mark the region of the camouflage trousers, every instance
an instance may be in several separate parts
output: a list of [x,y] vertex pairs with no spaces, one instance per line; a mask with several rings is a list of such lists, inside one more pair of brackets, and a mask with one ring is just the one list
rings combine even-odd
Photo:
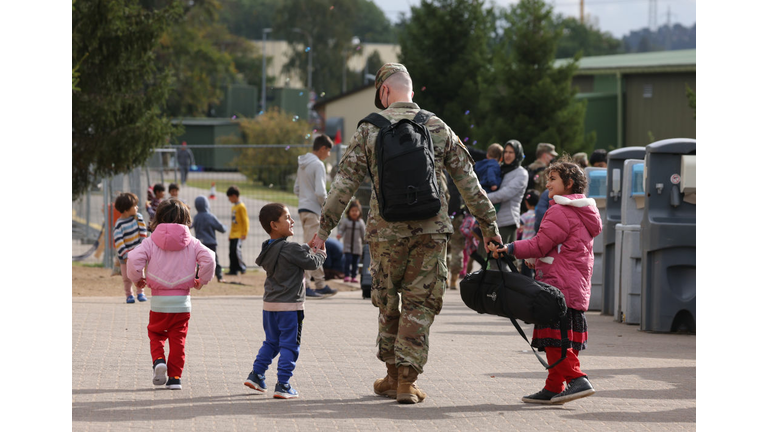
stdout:
[[[429,331],[436,315],[441,311],[446,284],[447,272],[446,262],[447,234],[423,234],[392,241],[370,242],[372,287],[371,293],[373,305],[379,308],[379,333],[377,339],[377,358],[387,363],[412,366],[418,373],[422,373],[428,357],[429,341]],[[402,298],[402,308],[398,307]]]
[[463,250],[465,246],[465,238],[460,231],[460,227],[464,219],[464,214],[456,214],[452,220],[452,224],[454,232],[451,234],[448,246],[448,251],[447,262],[452,276],[457,275],[463,270]]

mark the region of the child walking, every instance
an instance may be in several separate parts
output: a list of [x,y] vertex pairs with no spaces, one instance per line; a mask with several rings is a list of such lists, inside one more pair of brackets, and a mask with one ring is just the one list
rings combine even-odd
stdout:
[[240,200],[240,192],[238,187],[233,185],[229,187],[226,193],[229,200],[233,205],[231,211],[231,228],[229,236],[229,253],[230,269],[227,275],[231,275],[235,276],[246,271],[246,266],[243,259],[242,248],[242,243],[246,240],[249,228],[249,219],[246,207]]
[[344,266],[344,282],[358,283],[356,278],[359,259],[363,252],[363,238],[365,234],[365,224],[361,219],[361,210],[359,202],[353,199],[350,203],[346,213],[346,217],[339,225],[337,239],[343,238]]
[[[117,251],[120,268],[120,273],[122,277],[126,299],[126,303],[131,304],[135,303],[136,299],[133,294],[133,284],[128,276],[126,267],[128,252],[140,245],[143,240],[147,238],[147,229],[142,215],[138,211],[138,197],[132,193],[122,193],[116,198],[114,206],[115,210],[120,212],[120,217],[115,221],[115,225],[113,229],[114,246]],[[141,303],[147,300],[143,287],[137,287],[137,298]]]
[[217,249],[216,230],[222,233],[226,233],[226,228],[211,211],[208,199],[205,196],[201,195],[195,198],[195,207],[198,213],[195,215],[191,228],[194,229],[196,238],[200,240],[207,248],[214,252],[215,258],[215,275],[218,282],[225,282],[223,278],[222,269],[219,263]]
[[[497,257],[499,252],[505,252],[522,259],[535,258],[534,267],[537,279],[560,289],[564,294],[567,307],[568,337],[570,341],[566,359],[553,368],[549,369],[544,388],[538,392],[522,398],[523,402],[542,404],[560,404],[592,395],[595,391],[586,374],[580,369],[579,352],[587,348],[587,325],[585,312],[588,308],[594,260],[593,249],[593,240],[602,230],[601,219],[594,200],[583,195],[586,184],[585,174],[578,165],[565,158],[551,165],[545,173],[547,180],[546,187],[553,203],[544,216],[538,233],[531,239],[518,241],[497,249],[493,256]],[[556,362],[561,356],[560,322],[547,326],[535,325],[532,342],[533,348],[544,348],[549,364]]]
[[[148,286],[152,291],[148,330],[153,368],[153,384],[175,390],[181,390],[181,378],[185,360],[185,343],[191,309],[190,288],[200,289],[211,280],[214,272],[214,253],[190,234],[191,219],[187,205],[174,198],[160,203],[150,227],[153,233],[151,237],[128,254],[128,276],[139,287]],[[164,347],[167,339],[169,343],[169,354],[166,361]]]
[[256,261],[266,272],[262,319],[266,338],[255,360],[244,385],[260,392],[266,392],[265,373],[274,358],[279,354],[280,358],[277,367],[277,380],[273,398],[291,399],[298,397],[298,392],[291,386],[289,381],[293,374],[299,354],[304,313],[305,290],[304,271],[321,269],[327,255],[323,249],[313,253],[308,245],[288,242],[286,238],[293,235],[294,221],[285,205],[278,203],[269,203],[260,210],[259,221],[266,232],[270,235],[270,239],[263,242],[261,252]]

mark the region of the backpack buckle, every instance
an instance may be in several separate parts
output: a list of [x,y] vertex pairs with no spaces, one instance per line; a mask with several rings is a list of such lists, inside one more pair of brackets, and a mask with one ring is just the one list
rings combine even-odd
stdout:
[[491,298],[491,300],[495,302],[495,301],[497,297],[497,293],[495,291],[490,294],[487,294],[487,297]]

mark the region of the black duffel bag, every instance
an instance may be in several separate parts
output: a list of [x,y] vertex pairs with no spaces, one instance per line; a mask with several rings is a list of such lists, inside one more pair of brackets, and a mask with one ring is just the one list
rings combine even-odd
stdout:
[[490,314],[509,318],[526,342],[530,343],[516,320],[519,319],[529,324],[550,325],[559,321],[561,331],[562,357],[551,366],[531,347],[540,362],[548,369],[558,365],[565,357],[570,343],[567,336],[567,323],[566,318],[567,308],[564,296],[557,288],[519,273],[509,255],[503,255],[496,261],[500,269],[502,260],[507,263],[512,272],[488,269],[488,262],[492,259],[490,253],[485,264],[481,270],[469,274],[460,283],[460,291],[462,299],[467,306],[481,314]]

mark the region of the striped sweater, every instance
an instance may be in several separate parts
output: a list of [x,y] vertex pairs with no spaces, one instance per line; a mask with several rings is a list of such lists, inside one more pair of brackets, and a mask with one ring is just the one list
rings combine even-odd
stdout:
[[147,228],[141,214],[137,213],[136,215],[125,218],[120,218],[116,221],[115,226],[113,231],[114,245],[117,251],[120,263],[125,263],[127,259],[127,253],[141,243],[147,236]]

